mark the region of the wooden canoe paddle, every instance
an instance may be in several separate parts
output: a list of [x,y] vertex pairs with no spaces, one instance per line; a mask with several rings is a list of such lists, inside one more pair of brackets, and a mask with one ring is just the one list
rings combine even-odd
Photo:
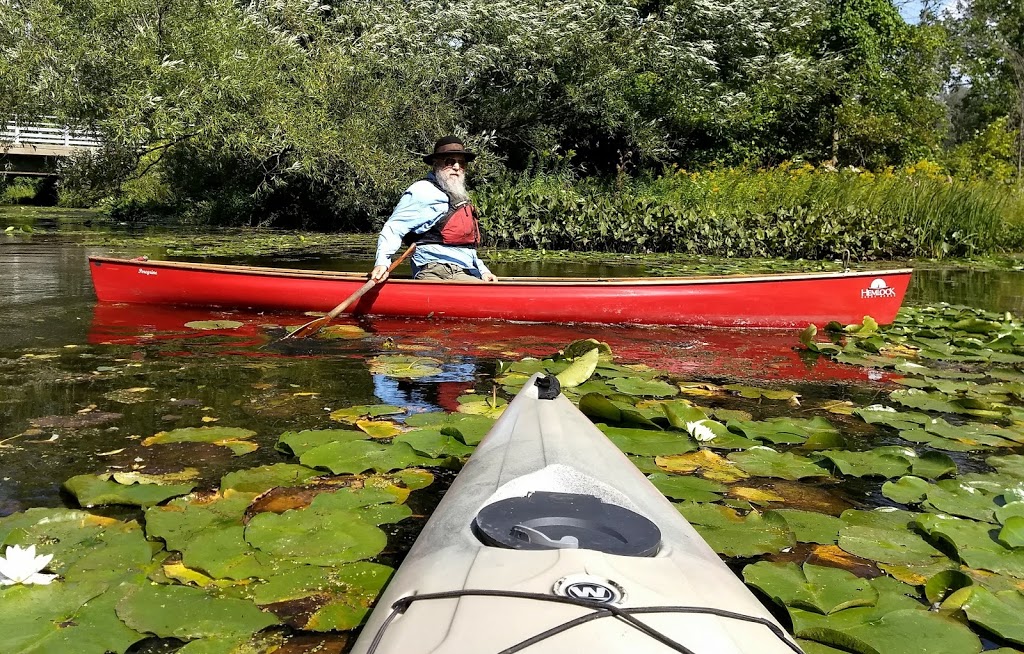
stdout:
[[[303,338],[315,335],[336,317],[359,299],[379,282],[371,279],[328,313],[305,324],[285,336],[281,340],[296,338]],[[387,271],[389,276],[415,249],[415,244],[412,244],[400,257],[391,264]]]

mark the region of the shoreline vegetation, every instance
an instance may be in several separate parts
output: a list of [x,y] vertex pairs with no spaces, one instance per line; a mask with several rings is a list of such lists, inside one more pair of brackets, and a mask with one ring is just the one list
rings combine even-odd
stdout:
[[[1024,251],[1024,197],[1012,185],[984,180],[955,180],[936,164],[926,161],[875,172],[849,167],[841,170],[804,163],[787,163],[771,169],[726,168],[697,171],[674,169],[656,177],[604,179],[578,178],[566,170],[508,176],[483,185],[474,192],[482,212],[486,248],[547,251],[576,251],[630,255],[673,253],[685,256],[857,262],[920,258],[940,259],[982,257]],[[145,224],[153,221],[197,227],[239,227],[209,218],[100,205],[99,211],[116,223]],[[294,230],[294,242],[257,246],[253,256],[278,250],[313,249],[333,240],[329,231]],[[369,242],[383,217],[340,220],[348,232],[365,233]],[[31,185],[14,183],[0,195],[3,205],[31,199]]]

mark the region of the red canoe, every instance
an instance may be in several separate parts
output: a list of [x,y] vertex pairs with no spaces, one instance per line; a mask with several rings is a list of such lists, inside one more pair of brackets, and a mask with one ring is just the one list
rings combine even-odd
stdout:
[[[366,293],[352,309],[353,313],[413,317],[480,318],[536,322],[675,325],[786,328],[838,321],[844,323],[860,322],[868,314],[881,324],[892,322],[901,304],[912,274],[910,269],[858,272],[674,278],[506,278],[496,283],[435,282],[392,279]],[[230,307],[264,310],[328,311],[365,283],[365,274],[91,257],[90,268],[98,300],[108,302]]]

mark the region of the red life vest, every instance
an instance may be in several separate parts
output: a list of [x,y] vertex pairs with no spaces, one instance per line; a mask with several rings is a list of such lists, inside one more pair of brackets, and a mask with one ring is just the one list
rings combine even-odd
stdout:
[[[453,246],[472,247],[479,246],[481,239],[479,224],[478,211],[472,204],[466,201],[455,204],[448,195],[449,210],[435,222],[429,229],[421,233],[410,232],[402,239],[407,245],[414,242],[418,244],[435,243]],[[433,180],[429,180],[438,188],[443,191]]]

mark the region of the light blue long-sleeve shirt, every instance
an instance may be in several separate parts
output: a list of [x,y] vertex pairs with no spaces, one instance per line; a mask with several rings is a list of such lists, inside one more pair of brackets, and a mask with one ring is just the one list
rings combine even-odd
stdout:
[[[447,195],[428,180],[434,178],[431,172],[426,180],[420,180],[411,185],[402,196],[390,217],[383,227],[378,239],[375,266],[390,266],[392,256],[401,248],[402,238],[410,232],[420,234],[426,231],[447,212],[449,207]],[[412,256],[412,267],[414,276],[425,265],[433,263],[454,264],[478,276],[489,274],[489,270],[479,258],[474,248],[429,243],[417,246]]]

